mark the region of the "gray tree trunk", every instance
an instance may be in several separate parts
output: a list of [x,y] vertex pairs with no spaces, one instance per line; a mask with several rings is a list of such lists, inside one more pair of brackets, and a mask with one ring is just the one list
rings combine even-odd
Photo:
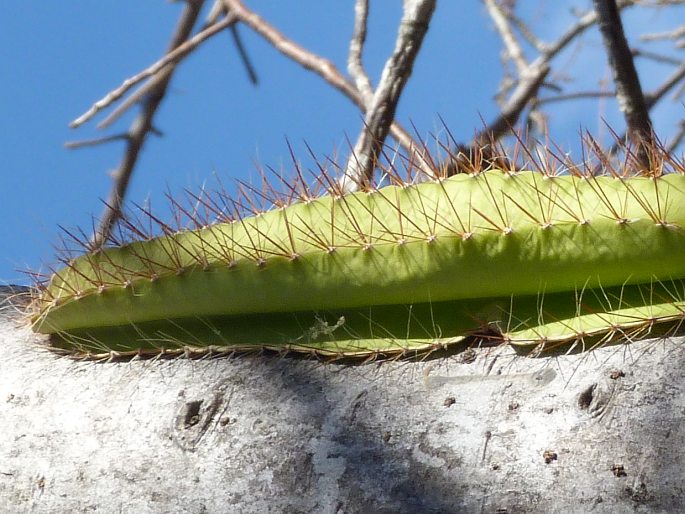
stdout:
[[5,308],[0,323],[0,512],[240,512],[395,513],[464,512],[468,513],[677,512],[685,509],[683,466],[685,447],[685,358],[681,339],[641,342],[580,355],[536,360],[516,356],[507,349],[486,349],[423,363],[387,363],[352,367],[289,359],[250,357],[196,361],[181,360],[99,364],[62,359],[41,349],[41,339],[30,332],[17,309]]

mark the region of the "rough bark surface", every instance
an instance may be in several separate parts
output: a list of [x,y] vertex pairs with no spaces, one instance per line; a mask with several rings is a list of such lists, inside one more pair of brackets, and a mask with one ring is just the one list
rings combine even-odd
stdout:
[[685,357],[682,338],[609,348],[582,355],[536,360],[516,356],[506,349],[470,351],[453,357],[421,363],[389,363],[352,367],[288,359],[253,357],[199,361],[178,360],[99,364],[62,359],[41,349],[41,339],[29,331],[16,308],[6,307],[0,314],[0,341],[4,356],[0,363],[0,512],[181,512],[464,513],[681,512],[685,504],[684,454],[685,450]]

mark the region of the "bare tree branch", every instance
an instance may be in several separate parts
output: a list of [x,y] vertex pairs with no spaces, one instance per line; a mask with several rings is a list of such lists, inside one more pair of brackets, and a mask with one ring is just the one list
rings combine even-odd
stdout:
[[[488,154],[491,144],[512,130],[527,105],[532,106],[528,118],[536,117],[537,107],[546,101],[536,100],[538,92],[550,70],[550,62],[573,41],[599,20],[597,14],[594,10],[579,16],[578,21],[568,29],[553,43],[544,43],[533,34],[523,21],[515,16],[510,2],[499,0],[483,0],[489,14],[506,47],[506,60],[511,60],[514,64],[517,77],[506,77],[500,89],[500,95],[508,95],[507,100],[503,102],[501,115],[477,134],[468,146],[457,145],[457,151],[452,155],[446,169],[448,174],[456,173],[462,170],[476,169],[468,160],[474,156],[482,161],[491,158]],[[515,28],[519,30],[523,37],[533,47],[539,51],[539,55],[532,63],[528,64],[520,42],[515,35]],[[619,10],[636,5],[636,0],[619,0],[618,5]],[[545,83],[546,87],[555,88],[555,83]],[[509,94],[512,84],[517,84],[515,90]]]
[[357,88],[367,105],[371,102],[373,95],[373,89],[370,80],[363,67],[362,60],[363,47],[366,39],[368,12],[368,0],[357,0],[355,6],[355,19],[354,32],[349,46],[348,71],[354,80]]
[[[680,67],[671,74],[656,90],[644,95],[645,104],[649,111],[660,101],[677,85],[685,79],[685,63],[681,63]],[[565,100],[581,98],[615,96],[616,92],[585,92],[575,93],[536,100],[538,104],[548,103]],[[607,155],[613,155],[621,148],[625,146],[623,142],[626,140],[626,132],[620,136],[615,139],[617,139],[607,151]],[[671,153],[680,143],[683,137],[683,127],[685,123],[681,122],[679,131],[667,149],[667,153]]]
[[234,16],[269,42],[280,52],[301,65],[307,70],[315,72],[335,88],[347,96],[361,109],[365,108],[363,100],[353,84],[340,73],[332,62],[313,53],[286,37],[262,18],[243,4],[241,0],[224,0],[224,5]]
[[[90,109],[70,123],[70,128],[76,128],[82,125],[91,119],[99,112],[109,106],[122,97],[134,86],[145,79],[155,75],[168,65],[177,63],[189,53],[206,40],[220,32],[237,21],[232,16],[228,16],[208,27],[169,52],[162,58],[152,65],[134,76],[127,79],[117,88],[108,93],[107,95],[93,104]],[[149,90],[145,89],[143,95],[136,95],[136,102],[131,103],[129,107],[137,102]],[[192,2],[195,0],[188,0]]]
[[507,17],[496,0],[483,0],[490,16],[494,22],[497,29],[500,34],[501,38],[504,43],[509,57],[515,64],[519,74],[524,73],[527,67],[527,62],[522,49],[514,34],[511,26]]
[[[109,195],[97,230],[93,237],[92,245],[96,249],[105,243],[114,225],[121,216],[123,203],[130,179],[139,155],[148,134],[152,129],[154,116],[165,95],[167,87],[175,69],[175,64],[169,63],[167,67],[161,71],[157,79],[158,86],[146,98],[141,107],[141,112],[134,121],[128,133],[127,148],[120,166],[113,174],[114,183]],[[173,51],[188,39],[205,0],[187,0],[169,46],[169,51]]]
[[673,99],[676,100],[683,96],[684,93],[685,95],[685,83],[683,84],[681,84],[677,91],[673,94]]
[[380,80],[366,114],[363,127],[345,169],[342,185],[343,191],[353,191],[372,177],[377,158],[393,121],[397,105],[403,89],[413,70],[413,63],[420,49],[436,4],[436,0],[404,0],[404,12],[400,25],[393,55],[387,61]]
[[624,34],[622,22],[615,0],[593,0],[598,17],[600,31],[606,48],[616,87],[616,95],[620,109],[623,113],[626,120],[629,138],[635,146],[637,151],[636,155],[637,163],[649,170],[650,164],[650,158],[648,154],[648,148],[654,146],[652,126],[648,110],[634,63],[633,57]]

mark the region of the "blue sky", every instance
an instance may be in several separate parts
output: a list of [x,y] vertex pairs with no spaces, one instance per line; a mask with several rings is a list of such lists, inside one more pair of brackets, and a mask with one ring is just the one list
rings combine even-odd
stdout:
[[[52,261],[61,226],[90,228],[111,186],[107,172],[118,165],[124,145],[116,143],[92,149],[66,150],[65,141],[103,136],[92,124],[74,131],[67,124],[112,88],[156,60],[164,50],[181,8],[180,3],[134,0],[65,2],[26,0],[0,4],[0,15],[5,22],[0,35],[0,68],[4,79],[0,85],[0,149],[3,160],[0,182],[3,200],[0,204],[0,283],[29,283],[19,269],[37,269]],[[179,69],[155,123],[165,137],[149,139],[134,176],[128,199],[140,203],[150,200],[153,207],[163,205],[165,193],[216,185],[215,173],[227,185],[234,178],[256,178],[254,163],[291,170],[286,137],[307,166],[305,140],[318,155],[345,154],[346,139],[354,140],[361,126],[361,114],[348,100],[317,77],[282,56],[243,26],[240,32],[261,80],[257,88],[249,83],[228,34],[220,34],[197,51]],[[502,74],[499,58],[501,43],[480,2],[440,2],[416,67],[399,105],[398,119],[409,128],[413,122],[422,137],[441,131],[440,115],[458,140],[465,141],[481,126],[481,116],[488,121],[498,113],[493,97]],[[347,47],[353,24],[353,2],[310,0],[294,2],[261,1],[245,2],[287,35],[346,70]],[[400,1],[372,2],[365,65],[375,83],[394,44],[401,7]],[[556,62],[557,69],[588,79],[568,85],[568,91],[596,88],[598,79],[607,76],[599,35],[593,31],[585,38],[579,54],[568,52]],[[595,133],[602,130],[596,100],[558,105],[552,113],[551,135],[563,146],[573,148],[581,126]],[[569,25],[569,5],[587,6],[586,2],[533,2],[530,12],[543,39],[552,39]],[[629,36],[636,27],[673,28],[675,18],[685,19],[685,9],[626,18]],[[671,102],[654,114],[655,124],[670,134],[685,108]],[[605,100],[601,115],[620,128],[622,123],[614,102]],[[662,65],[640,63],[643,77],[663,77],[670,71]],[[133,117],[129,114],[107,133],[124,131]]]

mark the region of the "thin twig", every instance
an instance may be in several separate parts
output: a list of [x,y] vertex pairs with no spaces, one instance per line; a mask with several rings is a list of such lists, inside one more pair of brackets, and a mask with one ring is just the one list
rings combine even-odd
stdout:
[[674,101],[682,97],[685,92],[685,83],[684,83],[680,85],[680,86],[673,95],[673,99]]
[[[510,23],[512,19],[510,15],[504,12],[496,0],[485,0],[486,6],[507,49],[509,55],[516,65],[518,76],[518,84],[502,107],[500,115],[482,130],[474,136],[468,147],[460,146],[455,153],[446,169],[448,175],[456,173],[464,166],[463,159],[469,159],[475,155],[483,155],[487,159],[491,158],[488,154],[488,145],[496,141],[511,130],[517,122],[525,107],[533,101],[550,70],[548,62],[554,55],[544,53],[532,63],[528,63],[519,44],[514,35]],[[502,86],[501,91],[507,90],[509,86]]]
[[76,149],[93,146],[97,146],[114,141],[123,140],[129,140],[129,133],[122,133],[98,138],[85,140],[75,141],[69,141],[64,144],[65,148],[70,149]]
[[504,134],[510,132],[516,123],[521,113],[528,103],[536,96],[539,89],[550,70],[549,66],[543,59],[539,58],[528,66],[528,67],[522,75],[516,88],[502,108],[500,116],[488,126],[486,130],[482,131],[474,138],[474,142],[483,141],[496,141],[501,138]]
[[651,93],[645,95],[645,102],[648,109],[650,109],[668,93],[672,89],[685,78],[685,63],[684,63],[668,77],[661,86]]
[[635,47],[632,51],[634,57],[643,57],[657,62],[666,64],[679,65],[683,63],[682,59],[660,54],[655,52],[646,51]]
[[[254,85],[258,85],[258,77],[255,68],[250,60],[237,28],[237,26],[234,22],[230,27],[232,37],[239,54],[239,56],[246,70],[250,82]],[[223,0],[215,0],[206,18],[205,25],[202,29],[203,30],[208,26],[213,24],[222,16],[228,14],[226,7],[224,4]]]
[[126,112],[134,106],[143,101],[145,97],[154,92],[159,86],[160,82],[166,79],[164,72],[160,72],[152,77],[123,101],[110,113],[101,121],[96,126],[97,130],[102,130],[108,128],[114,123]]
[[226,11],[223,0],[215,0],[209,10],[205,19],[205,23],[201,30],[203,30],[207,27],[213,24],[221,17],[225,15]]
[[373,88],[369,78],[363,67],[362,60],[362,53],[366,38],[368,14],[368,0],[357,0],[355,4],[355,17],[354,32],[349,46],[348,67],[348,71],[354,80],[357,88],[367,105],[371,102],[373,95]]
[[[127,111],[142,100],[145,96],[158,87],[158,77],[154,77],[133,93],[102,121],[97,126],[98,129],[103,129],[108,127],[123,115]],[[232,36],[242,62],[246,69],[250,82],[255,86],[258,82],[258,78],[255,70],[250,61],[239,34],[234,20],[228,16],[219,22],[213,22],[220,27],[226,28],[226,24],[231,31]],[[218,33],[215,26],[213,30],[207,36],[202,38],[194,37],[191,41],[198,39],[198,43],[194,45],[188,45],[188,50],[174,60],[176,64],[191,51],[210,36]],[[206,33],[207,24],[198,35]],[[171,53],[166,56],[162,59],[167,59]],[[159,60],[154,66],[159,64]]]
[[[152,77],[143,85],[133,93],[104,119],[97,126],[98,129],[103,129],[108,127],[121,117],[127,111],[132,107],[137,104],[158,87],[159,82],[164,80],[163,73]],[[170,64],[176,65],[187,55],[209,37],[218,33],[227,27],[224,27],[216,32],[212,31],[207,37],[203,37],[196,45],[189,45],[188,50],[182,54]],[[220,27],[227,23],[230,28],[235,28],[235,20],[231,21],[230,16],[216,23]],[[205,32],[204,28],[200,33]]]
[[592,0],[598,16],[599,27],[608,56],[616,87],[616,95],[620,109],[625,117],[629,139],[636,146],[636,163],[650,170],[650,158],[648,149],[655,147],[651,122],[648,110],[630,49],[624,34],[622,22],[615,0]]
[[581,91],[573,93],[563,94],[538,99],[536,103],[539,105],[564,101],[581,99],[592,98],[615,97],[615,91]]
[[666,148],[666,151],[669,155],[673,153],[681,143],[685,137],[685,120],[681,120],[678,131],[675,135],[673,139]]
[[[598,19],[596,11],[591,10],[580,17],[577,23],[566,31],[558,40],[553,43],[545,45],[544,55],[550,59],[555,56],[569,44],[574,39],[590,27],[597,23]],[[619,0],[617,7],[620,10],[636,5],[634,0]]]
[[352,83],[344,78],[332,62],[313,53],[286,37],[275,28],[254,12],[249,9],[239,0],[224,0],[224,4],[231,14],[269,42],[280,52],[291,59],[297,62],[305,68],[318,74],[333,86],[354,101],[360,108],[364,108],[363,100]]
[[541,40],[537,38],[533,32],[527,24],[512,12],[508,12],[507,16],[518,30],[519,32],[526,41],[537,50],[541,52],[544,50],[544,44]]
[[679,27],[670,31],[655,33],[651,33],[640,36],[640,40],[645,41],[655,41],[669,39],[677,39],[685,36],[685,24]]
[[[350,80],[346,79],[331,61],[311,52],[287,37],[243,4],[241,0],[223,0],[226,7],[234,16],[261,36],[276,48],[279,52],[301,65],[306,69],[315,73],[348,98],[363,112],[368,110],[361,94]],[[399,123],[393,122],[390,129],[390,134],[402,147],[422,172],[431,176],[434,174],[429,160],[422,156],[419,150],[422,148]]]
[[[220,32],[237,21],[230,15],[203,30],[174,49],[166,54],[158,61],[149,67],[135,75],[127,79],[117,88],[108,93],[107,95],[93,104],[90,109],[70,123],[70,128],[77,128],[91,119],[99,112],[119,99],[134,86],[147,78],[159,73],[165,66],[176,63],[198,46],[206,40]],[[196,0],[188,0],[193,3]]]
[[496,0],[485,0],[485,4],[489,14],[493,21],[506,47],[508,55],[515,64],[519,75],[525,72],[527,65],[526,59],[522,49],[513,32],[512,28],[506,15],[502,10]]
[[259,81],[256,71],[250,59],[246,49],[239,34],[237,26],[234,24],[229,27],[232,37],[240,58],[248,74],[248,78],[253,85],[257,85]]
[[473,164],[472,159],[476,157],[483,160],[488,161],[494,158],[496,152],[492,145],[513,128],[524,109],[535,97],[550,70],[549,66],[541,57],[530,64],[513,92],[503,107],[499,116],[473,137],[469,145],[458,145],[455,151],[451,152],[449,162],[444,166],[446,175],[450,176],[459,173],[464,169],[470,169]]
[[[119,167],[113,174],[114,183],[107,200],[106,205],[96,232],[93,236],[92,247],[98,248],[105,244],[115,224],[121,216],[123,203],[131,176],[137,162],[138,156],[143,146],[147,136],[153,130],[153,118],[165,95],[167,87],[175,69],[175,65],[170,63],[157,77],[158,87],[148,95],[141,105],[141,111],[134,121],[128,132],[127,148]],[[204,0],[187,0],[169,46],[169,53],[177,48],[187,40],[200,13]]]
[[341,187],[343,191],[351,191],[368,182],[372,177],[377,158],[390,128],[402,92],[411,74],[415,59],[420,49],[436,5],[436,0],[404,0],[404,11],[398,32],[394,52],[386,63],[379,82],[365,116],[364,124],[351,155],[348,159]]

